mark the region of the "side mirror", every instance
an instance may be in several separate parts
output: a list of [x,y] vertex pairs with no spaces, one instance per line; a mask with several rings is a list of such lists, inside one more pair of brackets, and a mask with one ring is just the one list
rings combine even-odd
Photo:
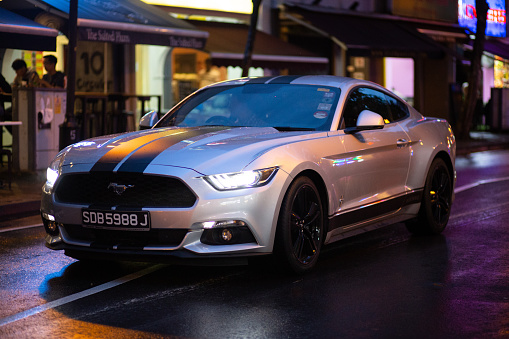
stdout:
[[147,113],[140,119],[140,122],[139,124],[140,130],[153,128],[152,127],[159,121],[158,115],[156,111],[151,111]]
[[380,114],[373,112],[369,110],[363,110],[358,117],[356,126],[347,128],[343,131],[347,134],[352,134],[358,132],[367,130],[382,129],[385,124],[383,118]]

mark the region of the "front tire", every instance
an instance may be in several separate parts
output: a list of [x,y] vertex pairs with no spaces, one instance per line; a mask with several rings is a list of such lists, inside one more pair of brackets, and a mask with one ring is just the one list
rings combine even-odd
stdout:
[[443,159],[437,158],[432,162],[426,181],[419,214],[417,219],[407,222],[406,226],[410,232],[421,235],[440,234],[444,229],[448,222],[450,214],[452,202],[452,182],[448,167],[447,167]]
[[292,183],[287,192],[283,201],[279,215],[276,235],[275,252],[278,258],[288,267],[296,273],[302,274],[310,270],[315,266],[318,259],[323,241],[324,231],[324,212],[320,195],[313,181],[307,177],[299,177]]

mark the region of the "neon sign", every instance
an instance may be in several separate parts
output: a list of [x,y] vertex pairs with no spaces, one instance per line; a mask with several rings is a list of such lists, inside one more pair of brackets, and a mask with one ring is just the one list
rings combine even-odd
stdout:
[[[505,0],[488,0],[487,2],[489,6],[487,17],[487,25],[485,34],[489,36],[498,37],[506,37],[506,17]],[[458,0],[458,22],[460,26],[467,28],[473,32],[476,33],[477,16],[475,4],[475,0]]]

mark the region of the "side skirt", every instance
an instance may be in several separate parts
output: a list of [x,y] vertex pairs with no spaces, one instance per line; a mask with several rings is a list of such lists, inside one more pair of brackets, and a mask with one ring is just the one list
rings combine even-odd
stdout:
[[329,243],[339,239],[366,232],[370,230],[382,227],[413,218],[417,215],[419,205],[422,200],[423,189],[419,189],[403,195],[378,201],[352,210],[339,213],[329,218],[329,228],[325,243]]

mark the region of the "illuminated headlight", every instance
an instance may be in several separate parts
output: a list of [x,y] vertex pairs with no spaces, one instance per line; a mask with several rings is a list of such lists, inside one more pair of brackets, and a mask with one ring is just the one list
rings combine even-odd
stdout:
[[61,168],[65,158],[65,156],[67,153],[67,149],[58,154],[55,158],[50,164],[47,169],[46,180],[46,182],[44,188],[45,192],[50,193],[53,187],[61,172]]
[[268,184],[277,172],[278,167],[272,167],[270,168],[257,170],[211,175],[201,177],[208,182],[212,186],[219,191],[258,187]]

